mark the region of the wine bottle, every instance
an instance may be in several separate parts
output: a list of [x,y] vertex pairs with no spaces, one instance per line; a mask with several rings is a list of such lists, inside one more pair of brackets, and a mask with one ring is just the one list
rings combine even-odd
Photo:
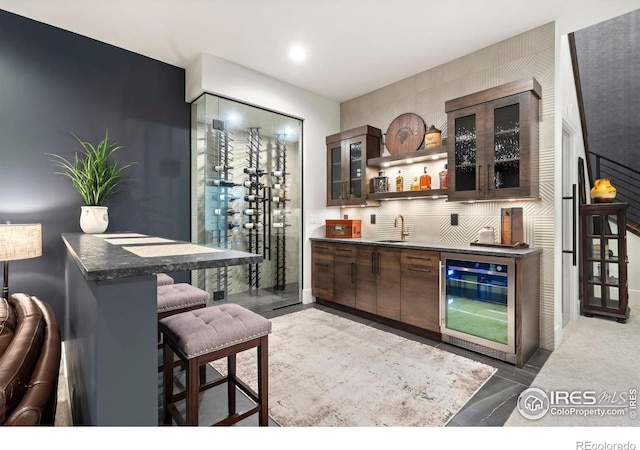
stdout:
[[212,182],[214,186],[231,187],[235,186],[235,183],[232,181],[220,179],[213,179]]
[[274,196],[273,198],[272,196],[272,201],[276,203],[278,203],[290,201],[291,200],[280,196]]
[[250,208],[242,211],[243,214],[248,216],[252,216],[259,215],[260,213],[260,211],[256,209]]
[[272,176],[280,178],[284,176],[290,175],[290,173],[286,173],[281,170],[275,170],[277,171],[272,171],[271,174]]
[[256,169],[255,167],[245,167],[243,171],[244,171],[244,173],[251,175],[263,176],[265,174],[264,170],[260,169]]
[[251,194],[244,196],[244,200],[248,202],[254,202],[263,200],[264,198],[260,196],[252,194]]
[[258,222],[246,222],[248,223],[244,223],[243,227],[246,229],[261,229],[263,226],[263,224]]

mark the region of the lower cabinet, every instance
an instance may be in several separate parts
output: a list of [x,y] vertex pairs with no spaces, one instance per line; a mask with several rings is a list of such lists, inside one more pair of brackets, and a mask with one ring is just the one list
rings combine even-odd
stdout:
[[439,263],[440,257],[439,252],[420,250],[401,249],[401,258],[400,283],[401,288],[400,321],[404,323],[435,332],[440,333],[439,320]]
[[400,320],[400,249],[385,247],[358,245],[356,249],[356,295],[355,308],[364,311],[394,320]]
[[334,247],[333,260],[333,301],[340,304],[354,308],[356,307],[356,245],[350,245],[337,245]]
[[312,241],[312,295],[322,299],[332,301],[333,297],[334,274],[333,267],[333,253],[334,245],[330,243]]

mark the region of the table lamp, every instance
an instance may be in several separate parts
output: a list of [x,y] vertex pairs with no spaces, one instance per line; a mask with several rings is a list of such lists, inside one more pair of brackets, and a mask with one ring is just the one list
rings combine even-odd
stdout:
[[0,224],[0,261],[4,261],[4,274],[2,292],[2,298],[8,298],[8,269],[10,260],[17,260],[38,257],[42,255],[42,241],[41,224]]

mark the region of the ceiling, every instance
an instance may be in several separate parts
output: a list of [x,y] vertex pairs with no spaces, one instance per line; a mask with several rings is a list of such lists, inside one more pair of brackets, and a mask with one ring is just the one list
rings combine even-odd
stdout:
[[[613,3],[634,4],[628,0],[482,0],[185,0],[0,0],[1,9],[83,35],[180,67],[185,68],[201,53],[211,54],[234,62],[270,76],[340,102],[362,95],[538,26],[578,15],[589,8],[609,6]],[[296,43],[307,49],[307,60],[297,64],[288,58],[289,49]]]

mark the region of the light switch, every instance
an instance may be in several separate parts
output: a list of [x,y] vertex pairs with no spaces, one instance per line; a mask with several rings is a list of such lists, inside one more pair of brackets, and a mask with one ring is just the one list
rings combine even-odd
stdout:
[[371,214],[370,217],[370,222],[371,224],[375,224],[376,222],[376,216],[375,214]]

